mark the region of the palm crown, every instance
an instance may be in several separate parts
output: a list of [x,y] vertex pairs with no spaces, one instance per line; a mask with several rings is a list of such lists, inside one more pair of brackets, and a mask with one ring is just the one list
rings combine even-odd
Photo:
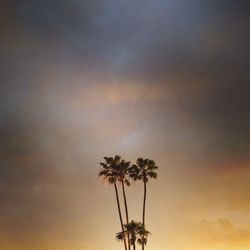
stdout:
[[[125,234],[131,235],[130,236],[130,241],[131,245],[134,245],[135,243],[136,242],[140,244],[146,244],[148,235],[150,234],[150,232],[146,230],[144,226],[141,222],[137,222],[132,220],[132,221],[127,224],[124,225],[125,231],[124,229]],[[116,239],[119,240],[123,240],[124,236],[123,232],[120,232],[116,234]]]
[[134,164],[130,167],[129,168],[129,177],[134,180],[143,180],[143,182],[148,182],[149,178],[157,178],[157,173],[154,171],[158,169],[158,168],[153,160],[148,159],[138,158],[136,162],[136,164]]
[[121,160],[121,157],[117,155],[114,157],[104,157],[105,163],[101,162],[100,163],[101,167],[102,165],[102,170],[100,170],[99,175],[100,177],[104,177],[110,184],[112,184],[117,181],[120,182],[124,181],[125,184],[129,186],[130,184],[129,180],[127,179],[128,169],[130,165],[130,162],[126,162],[125,160]]

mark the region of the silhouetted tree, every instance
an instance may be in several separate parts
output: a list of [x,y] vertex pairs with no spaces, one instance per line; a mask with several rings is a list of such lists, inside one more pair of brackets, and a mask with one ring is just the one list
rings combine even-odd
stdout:
[[[140,222],[136,222],[132,220],[132,221],[127,224],[124,225],[125,230],[124,231],[124,232],[120,232],[116,234],[116,239],[121,240],[123,240],[125,236],[130,238],[130,243],[133,247],[133,250],[136,250],[136,242],[139,244],[146,244],[148,235],[150,234],[150,232],[146,230],[142,223]],[[125,232],[125,234],[123,233]]]
[[[102,177],[108,181],[108,183],[114,185],[116,198],[118,209],[119,216],[122,232],[123,236],[124,234],[124,226],[123,221],[120,204],[118,190],[117,186],[117,182],[121,182],[121,181],[123,178],[123,173],[121,170],[121,157],[117,155],[113,158],[114,157],[104,157],[105,162],[100,162],[101,167],[102,165],[102,170],[100,170],[99,175],[101,177]],[[127,250],[127,244],[126,239],[124,236],[123,239],[125,250]],[[124,195],[125,199],[126,199],[125,193]]]
[[[143,182],[144,186],[143,208],[142,217],[142,224],[144,228],[145,226],[145,211],[146,205],[147,187],[147,183],[150,177],[151,178],[157,178],[157,173],[155,172],[158,168],[153,160],[148,159],[138,158],[136,162],[136,164],[134,164],[130,167],[129,168],[129,176],[135,181],[140,180]],[[142,237],[142,250],[144,250],[145,241]]]
[[[128,170],[130,166],[130,162],[125,162],[127,161],[122,160],[120,166],[120,176],[119,181],[120,181],[122,185],[123,195],[125,209],[126,217],[126,224],[130,223],[129,222],[128,208],[127,204],[127,200],[126,195],[124,182],[127,186],[130,186],[130,183],[127,177],[128,175]],[[130,242],[129,231],[128,234],[128,249],[130,250]]]
[[[108,181],[108,183],[114,185],[115,190],[115,194],[118,208],[119,217],[122,231],[116,235],[116,238],[123,241],[124,243],[125,250],[130,250],[130,246],[132,245],[134,250],[136,249],[136,242],[142,245],[142,250],[144,250],[144,246],[146,245],[149,232],[145,228],[145,214],[146,206],[147,188],[147,184],[150,178],[157,178],[157,173],[155,172],[158,168],[153,160],[140,158],[137,159],[136,164],[130,165],[130,162],[127,162],[119,157],[121,156],[116,155],[115,157],[104,157],[105,162],[99,162],[102,167],[99,173],[99,176],[102,177]],[[135,181],[142,180],[144,187],[143,203],[142,218],[142,223],[133,221],[129,222],[129,217],[127,201],[125,189],[125,185],[129,186],[130,184],[128,177]],[[121,183],[124,204],[126,216],[126,224],[123,224],[123,220],[120,203],[118,190],[117,183]]]

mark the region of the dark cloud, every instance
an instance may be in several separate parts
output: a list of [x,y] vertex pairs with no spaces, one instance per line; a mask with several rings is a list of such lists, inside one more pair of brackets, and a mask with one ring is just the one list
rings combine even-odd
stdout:
[[214,152],[221,153],[223,158],[227,156],[230,160],[237,159],[242,159],[242,157],[247,159],[250,151],[250,120],[247,114],[250,103],[250,88],[248,82],[242,82],[238,84],[229,80],[223,84],[214,85],[213,90],[210,94],[209,97],[204,100],[200,107],[198,120],[199,119],[203,121],[203,125],[214,130],[215,143],[213,144]]
[[[245,1],[208,1],[193,1],[186,3],[179,1],[134,1],[76,1],[19,1],[3,2],[1,27],[4,36],[1,61],[3,65],[2,83],[1,128],[3,139],[6,143],[4,154],[31,152],[36,148],[33,136],[42,122],[48,115],[50,106],[46,105],[44,97],[39,97],[42,88],[40,78],[45,76],[50,71],[55,71],[55,78],[50,89],[54,91],[62,85],[70,87],[75,83],[66,83],[68,73],[70,82],[73,75],[81,70],[98,72],[101,76],[105,72],[135,80],[143,80],[149,85],[169,85],[177,95],[175,104],[180,106],[200,126],[211,129],[215,144],[228,154],[247,154],[249,150],[249,118],[248,114],[249,99],[249,76],[247,68],[247,27],[248,19]],[[163,114],[169,110],[167,101],[159,107]],[[199,95],[200,89],[203,89],[202,99]],[[208,87],[209,92],[205,93]]]
[[[45,103],[40,78],[51,70],[57,71],[54,81],[49,89],[54,91],[64,84],[63,90],[71,87],[73,83],[65,83],[66,76],[62,71],[68,70],[69,82],[79,69],[96,71],[96,67],[101,71],[135,80],[139,79],[158,86],[168,85],[174,90],[176,97],[174,104],[188,114],[198,126],[211,132],[212,139],[211,147],[233,157],[237,155],[245,155],[249,154],[250,134],[250,119],[247,114],[250,100],[249,77],[247,66],[247,28],[248,18],[244,1],[210,2],[194,1],[187,3],[180,1],[133,2],[113,1],[13,1],[1,3],[3,20],[1,25],[4,36],[2,53],[3,73],[1,119],[2,156],[14,156],[36,154],[39,149],[39,143],[34,138],[34,134],[46,133],[52,125],[42,125],[44,120],[48,119],[51,106]],[[169,101],[158,107],[163,115],[169,113]],[[204,89],[200,95],[200,89]]]

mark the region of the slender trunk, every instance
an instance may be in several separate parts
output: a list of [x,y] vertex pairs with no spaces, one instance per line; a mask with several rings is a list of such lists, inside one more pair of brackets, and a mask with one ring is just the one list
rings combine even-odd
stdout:
[[116,198],[118,209],[120,221],[121,227],[123,234],[123,238],[125,250],[127,250],[127,245],[125,236],[123,223],[121,211],[119,199],[117,186],[116,183],[114,183]]
[[133,250],[136,250],[136,237],[134,232],[131,232],[131,245],[133,246]]
[[136,250],[136,245],[134,241],[133,246],[133,250]]
[[[125,209],[126,217],[126,222],[128,226],[129,220],[128,211],[127,202],[125,190],[124,183],[122,180],[121,184],[122,183],[123,196]],[[130,240],[130,235],[128,231],[128,248],[129,250],[131,249]]]
[[[143,207],[143,215],[142,222],[144,228],[145,226],[145,214],[146,200],[147,190],[146,186],[146,182],[144,179],[143,183],[144,181],[144,192]],[[144,250],[144,240],[142,243],[142,250]]]

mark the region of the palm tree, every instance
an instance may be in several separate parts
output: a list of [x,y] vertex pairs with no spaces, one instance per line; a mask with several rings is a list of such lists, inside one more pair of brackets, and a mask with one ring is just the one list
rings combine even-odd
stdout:
[[123,240],[125,236],[129,238],[130,238],[130,243],[133,247],[133,250],[136,250],[136,242],[139,244],[146,244],[148,235],[150,234],[150,232],[146,230],[142,223],[140,222],[136,222],[132,220],[130,223],[124,225],[125,229],[125,234],[122,232],[117,233],[116,235],[116,239],[121,240]]
[[[129,175],[134,181],[141,180],[143,180],[142,181],[144,185],[144,193],[143,204],[142,223],[143,227],[145,227],[145,213],[146,203],[147,187],[147,183],[150,177],[151,178],[157,178],[157,173],[154,171],[158,168],[153,160],[148,159],[138,158],[135,165],[134,163],[129,169]],[[144,241],[144,237],[142,240],[142,250],[144,250],[144,246],[146,242]]]
[[[126,195],[124,182],[127,186],[130,186],[130,183],[128,179],[127,178],[128,174],[128,170],[130,166],[130,162],[125,162],[127,161],[122,160],[120,166],[120,174],[119,181],[121,182],[122,186],[123,196],[125,209],[126,217],[126,223],[129,224],[129,220],[128,209]],[[128,249],[130,250],[130,242],[129,231],[128,234]]]
[[[107,180],[109,184],[114,185],[116,198],[118,209],[119,217],[122,231],[122,235],[125,235],[124,230],[124,226],[123,221],[120,204],[118,190],[117,185],[117,181],[120,181],[121,175],[120,171],[119,171],[121,167],[121,157],[116,155],[113,159],[113,157],[104,157],[105,163],[101,162],[100,163],[101,167],[102,165],[102,170],[100,170],[99,175],[101,177],[102,177]],[[124,246],[125,250],[127,250],[127,243],[125,237],[123,237]]]
[[[123,159],[122,161],[120,156],[116,155],[113,159],[113,157],[104,157],[105,163],[101,162],[100,163],[101,167],[102,165],[102,169],[99,173],[99,177],[104,177],[109,183],[114,185],[116,198],[120,222],[123,234],[124,234],[124,231],[123,222],[120,203],[119,199],[119,195],[117,186],[117,182],[120,182],[122,185],[123,196],[126,214],[126,220],[128,223],[128,212],[126,195],[125,191],[124,182],[126,185],[130,185],[130,183],[127,179],[126,177],[127,173],[127,170],[130,164],[130,162],[125,162]],[[123,238],[125,250],[127,250],[127,245],[125,237]],[[130,244],[128,244],[128,246],[129,250],[130,250]]]

